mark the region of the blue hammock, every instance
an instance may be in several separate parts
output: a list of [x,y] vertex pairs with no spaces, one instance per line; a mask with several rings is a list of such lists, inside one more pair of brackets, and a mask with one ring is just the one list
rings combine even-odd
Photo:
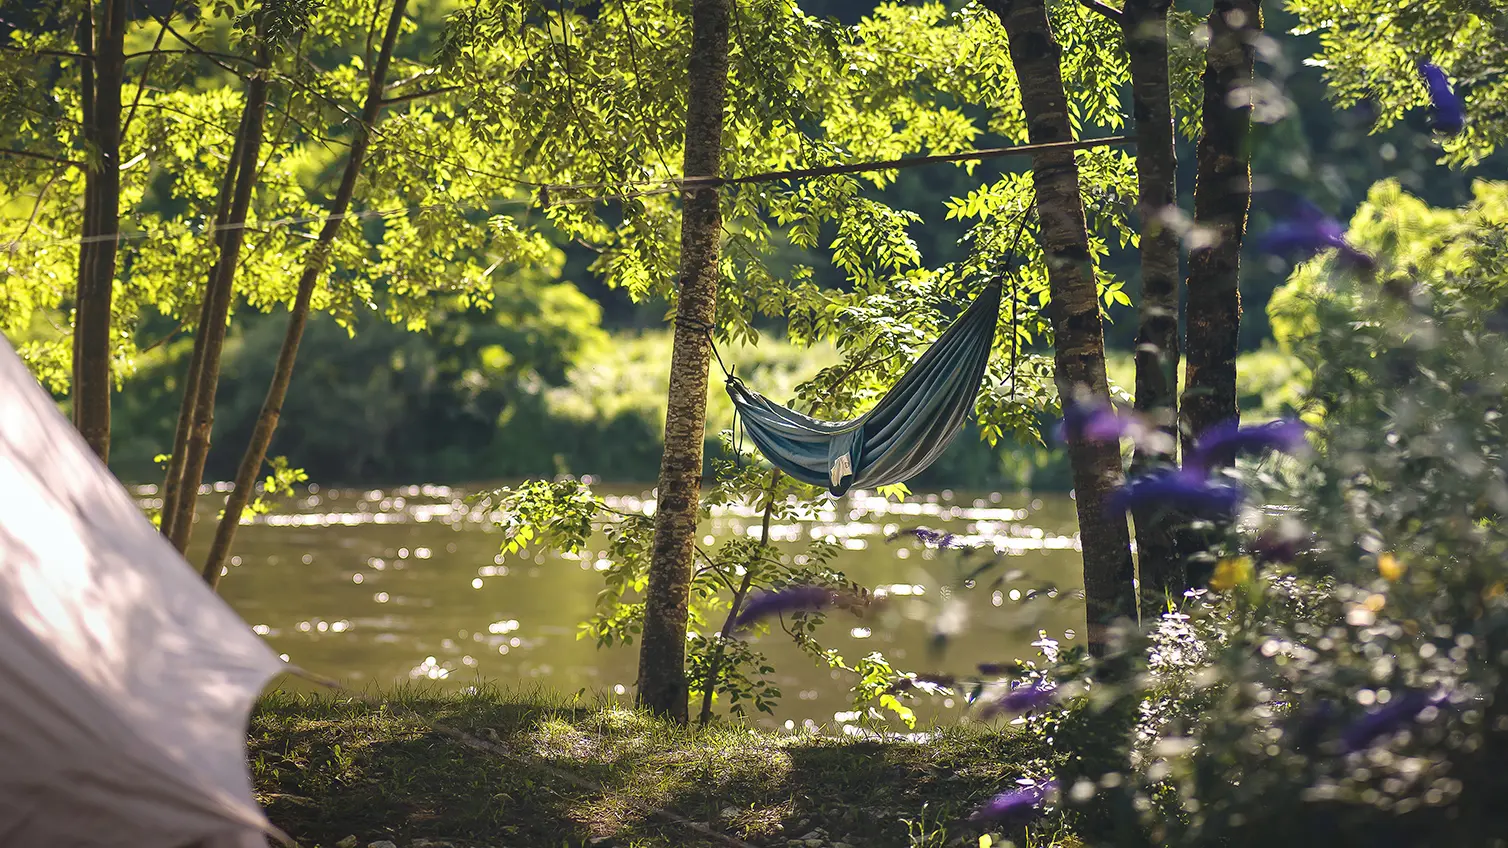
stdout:
[[727,390],[751,440],[770,462],[801,482],[826,487],[837,497],[854,487],[869,488],[902,482],[920,472],[937,459],[971,414],[993,344],[1001,296],[1001,284],[993,281],[869,412],[848,422],[829,422],[807,416],[773,402],[746,387],[736,376],[727,377]]

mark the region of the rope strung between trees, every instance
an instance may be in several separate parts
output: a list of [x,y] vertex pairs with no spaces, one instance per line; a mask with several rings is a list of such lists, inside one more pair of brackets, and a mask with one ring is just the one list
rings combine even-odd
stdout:
[[[691,177],[605,183],[538,184],[502,176],[517,185],[538,188],[538,199],[507,199],[495,201],[492,206],[520,206],[534,208],[549,208],[617,201],[696,190],[910,168],[938,164],[985,160],[1059,150],[1070,151],[1134,144],[1134,140],[1123,135],[1084,140],[975,149],[962,152],[764,172],[729,178]],[[262,231],[307,224],[320,224],[332,220],[381,218],[417,212],[446,209],[468,212],[493,208],[452,203],[432,203],[382,210],[349,211],[339,215],[303,216],[204,228],[195,235],[212,236],[220,231],[238,227]],[[163,233],[141,230],[117,235],[80,238],[13,239],[0,245],[0,249],[15,251],[22,245],[35,246],[77,245],[101,241],[150,239]],[[622,189],[616,192],[577,196],[555,197],[581,189]],[[1,156],[21,151],[0,150]]]

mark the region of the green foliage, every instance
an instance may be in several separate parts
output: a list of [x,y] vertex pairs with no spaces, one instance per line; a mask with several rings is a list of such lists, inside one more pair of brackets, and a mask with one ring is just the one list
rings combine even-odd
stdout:
[[1464,98],[1469,119],[1466,133],[1442,142],[1445,160],[1456,165],[1475,165],[1495,149],[1508,130],[1508,122],[1499,106],[1508,95],[1508,82],[1501,70],[1508,62],[1508,21],[1500,5],[1486,0],[1442,0],[1400,4],[1386,0],[1288,0],[1288,9],[1300,17],[1299,33],[1318,32],[1320,39],[1320,54],[1311,61],[1323,67],[1332,98],[1343,107],[1366,101],[1376,107],[1376,127],[1385,128],[1405,119],[1411,110],[1420,110],[1430,102],[1416,63],[1429,60],[1443,66]]
[[[162,25],[150,16],[129,26],[125,97],[131,118],[123,140],[121,278],[115,297],[115,369],[120,380],[131,376],[142,353],[157,337],[193,327],[200,291],[213,261],[212,219],[219,186],[239,118],[242,82],[255,71],[272,80],[272,104],[237,284],[238,303],[267,312],[288,302],[334,183],[365,88],[371,5],[347,0],[269,0],[263,3],[212,3],[196,19],[172,21],[160,54],[150,49]],[[327,275],[312,304],[349,329],[371,315],[415,329],[424,327],[436,309],[485,309],[493,297],[492,273],[523,274],[560,255],[539,234],[506,225],[482,226],[486,211],[512,193],[512,182],[482,179],[458,163],[484,160],[491,147],[455,119],[467,102],[458,90],[425,95],[420,86],[436,72],[424,58],[400,47],[404,76],[390,85],[383,125],[372,141],[372,161],[358,187],[353,213],[340,227]],[[0,164],[0,202],[10,211],[0,229],[6,248],[5,286],[0,286],[0,329],[17,341],[33,371],[57,391],[66,388],[71,280],[77,256],[82,171],[42,159],[5,156]],[[10,31],[0,70],[13,84],[0,86],[0,138],[11,148],[64,159],[87,156],[77,132],[76,61],[53,53],[70,50],[68,28],[48,29],[41,22]],[[261,38],[276,48],[270,67],[254,71],[252,52]]]
[[273,506],[268,499],[281,497],[285,498],[294,496],[294,485],[305,483],[310,479],[303,469],[290,467],[286,456],[278,456],[269,459],[267,463],[270,467],[270,473],[264,480],[256,497],[248,504],[247,511],[250,515],[267,514]]
[[[1218,563],[1208,591],[1196,590],[1146,635],[1126,633],[1120,651],[1089,666],[1068,654],[1045,669],[1055,680],[1089,684],[1064,687],[1065,707],[1028,723],[1054,740],[1065,798],[1084,837],[1118,845],[1265,845],[1296,841],[1332,844],[1484,844],[1497,834],[1502,754],[1508,750],[1508,689],[1501,661],[1508,651],[1508,594],[1503,587],[1508,477],[1501,408],[1508,386],[1501,364],[1508,355],[1508,300],[1499,256],[1508,224],[1494,213],[1502,186],[1483,183],[1470,210],[1431,210],[1389,185],[1379,186],[1348,237],[1380,257],[1375,279],[1330,272],[1320,259],[1294,276],[1285,341],[1308,373],[1307,401],[1318,409],[1316,451],[1308,457],[1242,462],[1232,474],[1260,502],[1207,552]],[[1296,541],[1297,557],[1273,556],[1260,541],[1276,533]]]
[[[606,540],[606,555],[594,562],[604,581],[593,617],[581,624],[577,638],[591,638],[601,647],[632,644],[641,631],[654,525],[650,515],[622,511],[575,479],[554,482],[534,481],[472,496],[471,503],[493,512],[504,535],[502,555],[520,555],[531,545],[547,546],[570,557],[589,547],[589,539]],[[734,715],[745,715],[747,708],[771,713],[782,692],[770,678],[774,667],[737,632],[726,639],[721,634],[733,597],[795,585],[822,585],[863,597],[867,592],[827,565],[838,546],[820,539],[793,553],[745,536],[728,538],[712,551],[697,545],[691,586],[689,667],[693,696],[704,693],[714,655],[720,655],[714,689]],[[876,653],[851,663],[837,652],[823,647],[815,635],[825,617],[820,613],[795,613],[773,624],[755,624],[756,633],[777,627],[785,631],[804,651],[831,668],[852,673],[855,705],[866,710],[876,704],[911,724],[915,717],[888,688],[903,675]],[[805,511],[809,488],[782,477],[772,486],[768,467],[728,465],[718,483],[705,494],[703,508],[706,513],[741,501],[769,511],[771,522],[790,521]]]

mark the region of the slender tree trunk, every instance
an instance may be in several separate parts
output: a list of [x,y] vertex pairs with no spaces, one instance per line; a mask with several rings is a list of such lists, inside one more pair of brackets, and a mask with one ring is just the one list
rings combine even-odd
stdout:
[[[688,598],[701,486],[710,342],[707,332],[714,325],[722,222],[718,193],[712,187],[684,192],[678,299],[669,383],[667,417],[655,520],[655,531],[637,685],[638,705],[682,724],[688,721],[688,684],[684,669]],[[692,0],[692,41],[688,73],[687,110],[683,172],[686,176],[719,176],[728,70],[729,0]]]
[[76,296],[73,348],[73,410],[75,425],[100,459],[109,460],[113,282],[119,237],[120,157],[125,28],[128,22],[127,0],[105,0],[100,5],[100,21],[96,32],[92,9],[86,6],[78,33],[79,50],[94,59],[81,61],[81,99],[83,106],[83,138],[89,151],[85,185],[85,203]]
[[332,245],[351,203],[357,180],[369,148],[373,131],[381,115],[383,92],[396,41],[403,19],[406,0],[394,0],[377,58],[371,70],[359,124],[355,127],[347,162],[329,212],[302,270],[273,377],[252,436],[237,470],[234,488],[229,497],[205,562],[203,577],[213,588],[217,585],[242,515],[250,499],[277,425],[292,375],[314,288],[325,270],[330,256]]
[[[1177,234],[1166,222],[1163,215],[1176,207],[1176,157],[1170,85],[1167,17],[1172,0],[1127,0],[1120,17],[1128,51],[1137,146],[1138,214],[1141,223],[1140,262],[1142,289],[1135,358],[1135,409],[1157,422],[1170,438],[1175,455],[1161,456],[1138,449],[1132,459],[1133,474],[1176,461],[1178,401],[1180,247]],[[1165,597],[1181,597],[1187,583],[1170,521],[1155,509],[1134,511],[1142,618],[1157,617],[1164,609]]]
[[[192,360],[189,379],[198,384],[192,389],[186,385],[180,423],[190,409],[187,437],[170,533],[173,544],[181,552],[186,550],[192,533],[198,491],[211,443],[215,400],[228,317],[251,198],[257,179],[259,157],[269,91],[266,76],[256,73],[249,82],[239,135],[234,151],[239,161],[232,166],[236,174],[231,203],[217,234],[219,254],[206,288],[195,343],[197,371]],[[259,50],[258,65],[266,66],[270,56],[265,44]]]
[[703,688],[703,697],[698,723],[704,726],[710,723],[717,678],[723,661],[725,644],[730,639],[739,613],[750,589],[756,571],[758,558],[768,544],[775,490],[781,473],[778,469],[772,472],[771,479],[766,491],[767,502],[763,513],[759,543],[752,561],[747,564],[745,574],[730,603],[729,611],[719,635],[719,640],[709,661],[707,675]]
[[[199,318],[194,338],[195,342],[183,381],[183,392],[173,445],[170,453],[163,489],[160,530],[164,536],[173,539],[184,481],[184,466],[188,451],[188,442],[198,401],[199,380],[207,337],[197,329],[208,325],[212,301],[208,283],[201,299]],[[220,188],[213,225],[218,234],[228,220],[246,137],[248,109],[243,108],[233,147]]]
[[[1033,155],[1034,181],[1050,287],[1049,315],[1055,336],[1055,382],[1062,400],[1085,396],[1109,401],[1097,286],[1093,275],[1077,169],[1072,152],[1048,151]],[[1107,507],[1108,497],[1121,480],[1119,447],[1070,437],[1069,450],[1083,553],[1088,647],[1101,655],[1106,647],[1106,625],[1121,617],[1135,618],[1134,566],[1129,547],[1129,533],[1125,514]],[[1008,35],[1011,58],[1017,75],[1031,143],[1067,142],[1073,139],[1060,67],[1060,50],[1049,25],[1045,0],[983,0],[986,7],[997,13]]]
[[1203,130],[1198,146],[1195,197],[1195,224],[1215,236],[1212,245],[1191,251],[1188,281],[1187,360],[1182,408],[1185,452],[1210,426],[1238,418],[1235,363],[1240,321],[1239,269],[1251,189],[1248,142],[1251,110],[1237,91],[1252,81],[1255,51],[1253,41],[1262,26],[1260,0],[1217,0],[1209,17],[1210,38],[1204,79]]

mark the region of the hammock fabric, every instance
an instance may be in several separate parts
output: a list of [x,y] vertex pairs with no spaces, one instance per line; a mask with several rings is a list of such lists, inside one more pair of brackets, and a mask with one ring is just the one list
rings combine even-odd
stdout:
[[920,472],[939,457],[972,411],[993,344],[1001,296],[1000,284],[993,281],[869,412],[848,422],[830,422],[813,418],[777,404],[746,387],[739,378],[729,375],[726,388],[751,440],[771,463],[802,482],[827,487],[834,496],[841,496],[853,487],[870,488],[902,482]]

